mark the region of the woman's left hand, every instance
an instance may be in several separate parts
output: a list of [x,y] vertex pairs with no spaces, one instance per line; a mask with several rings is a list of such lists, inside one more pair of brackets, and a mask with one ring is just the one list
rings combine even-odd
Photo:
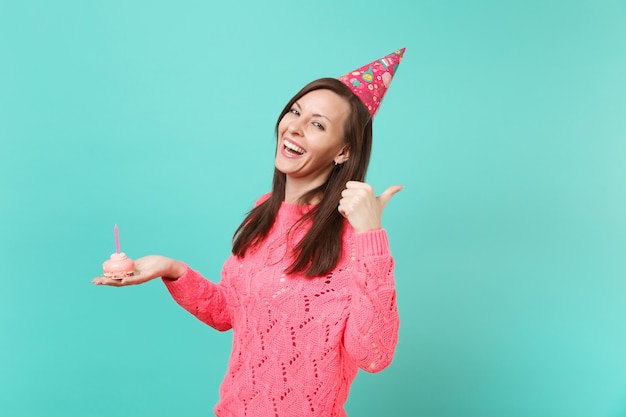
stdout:
[[349,181],[342,193],[342,197],[339,203],[338,209],[341,214],[346,217],[356,232],[363,232],[380,229],[382,226],[382,213],[387,203],[391,198],[395,194],[403,188],[401,185],[392,186],[386,189],[380,196],[376,197],[373,189],[369,184],[356,181]]

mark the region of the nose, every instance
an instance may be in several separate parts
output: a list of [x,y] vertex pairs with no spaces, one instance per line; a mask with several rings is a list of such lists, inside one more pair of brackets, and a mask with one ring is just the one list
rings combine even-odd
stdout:
[[300,118],[296,118],[298,119],[291,120],[288,126],[288,132],[293,135],[295,134],[298,135],[302,135],[303,128],[302,126],[302,122]]

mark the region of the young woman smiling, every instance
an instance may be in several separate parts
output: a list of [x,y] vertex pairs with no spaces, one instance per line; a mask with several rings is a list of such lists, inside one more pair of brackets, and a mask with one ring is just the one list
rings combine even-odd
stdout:
[[206,324],[220,331],[233,329],[233,346],[227,371],[220,389],[220,399],[214,410],[219,417],[316,416],[345,416],[344,403],[359,368],[369,372],[381,371],[391,363],[397,342],[399,323],[395,296],[394,263],[381,219],[384,206],[402,186],[391,186],[378,196],[364,181],[372,146],[372,119],[404,53],[403,48],[338,79],[324,78],[309,83],[290,100],[279,115],[276,125],[277,143],[272,191],[261,197],[234,234],[232,254],[224,264],[221,280],[214,284],[182,262],[158,255],[151,255],[135,260],[136,275],[118,280],[97,277],[93,282],[99,285],[123,286],[139,284],[160,276],[176,302]]

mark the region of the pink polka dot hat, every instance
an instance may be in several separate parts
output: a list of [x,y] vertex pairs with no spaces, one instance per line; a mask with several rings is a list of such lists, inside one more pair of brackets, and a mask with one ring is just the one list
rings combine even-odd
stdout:
[[397,69],[404,54],[405,48],[402,48],[355,70],[338,78],[341,81],[351,89],[361,100],[365,105],[372,116],[376,113]]

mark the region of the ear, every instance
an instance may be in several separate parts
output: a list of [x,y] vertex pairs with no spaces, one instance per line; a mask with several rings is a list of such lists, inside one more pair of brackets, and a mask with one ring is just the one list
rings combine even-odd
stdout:
[[345,145],[337,155],[334,159],[335,165],[337,165],[345,163],[349,158],[350,151],[348,145]]

